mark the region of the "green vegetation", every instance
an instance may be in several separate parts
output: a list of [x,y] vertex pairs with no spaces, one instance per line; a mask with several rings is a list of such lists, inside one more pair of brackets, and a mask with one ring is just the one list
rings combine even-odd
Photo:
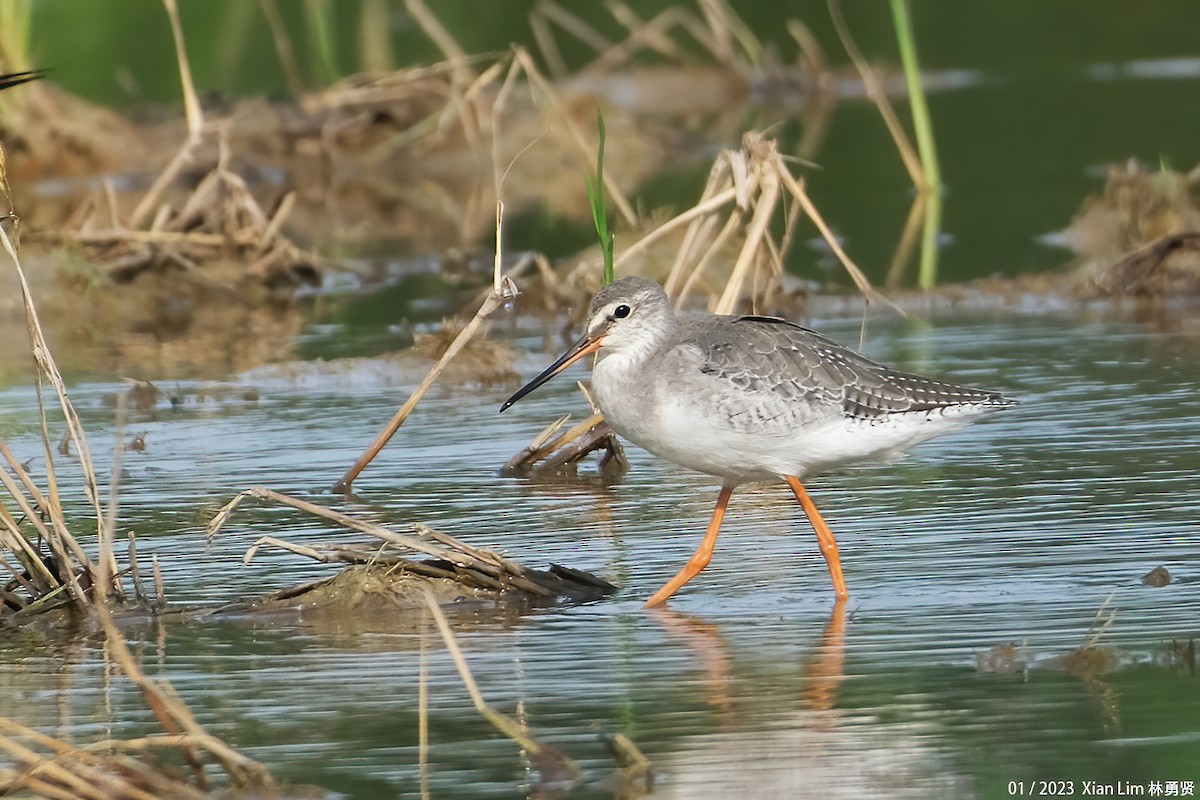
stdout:
[[603,282],[606,286],[614,281],[613,267],[613,234],[609,229],[605,208],[604,171],[604,156],[606,132],[602,112],[597,108],[598,143],[596,176],[585,175],[590,207],[594,223],[599,239],[604,261]]

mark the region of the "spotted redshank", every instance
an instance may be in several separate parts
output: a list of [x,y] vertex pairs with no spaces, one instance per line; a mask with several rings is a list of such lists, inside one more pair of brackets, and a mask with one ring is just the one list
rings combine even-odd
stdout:
[[896,452],[990,412],[1016,403],[999,392],[956,385],[890,369],[824,336],[783,319],[760,316],[677,316],[661,286],[643,278],[625,277],[600,290],[591,302],[585,334],[561,357],[504,403],[501,412],[584,356],[597,353],[591,384],[595,399],[612,430],[653,454],[724,481],[704,539],[685,567],[645,602],[647,607],[661,604],[708,565],[731,494],[738,484],[782,479],[791,488],[815,531],[839,602],[848,597],[835,538],[801,483],[802,477],[845,463]]

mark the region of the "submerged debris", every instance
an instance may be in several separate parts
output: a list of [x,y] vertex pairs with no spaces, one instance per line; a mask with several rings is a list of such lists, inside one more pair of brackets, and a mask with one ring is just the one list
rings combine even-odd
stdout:
[[1197,651],[1195,639],[1177,639],[1163,644],[1155,658],[1155,662],[1165,668],[1190,676],[1195,676],[1197,669]]
[[1077,291],[1084,296],[1163,295],[1200,292],[1200,202],[1197,198],[1196,185],[1200,178],[1200,170],[1182,173],[1164,168],[1151,172],[1132,159],[1128,164],[1111,168],[1103,193],[1088,198],[1068,228],[1061,233],[1061,239],[1083,259],[1075,274]]
[[602,740],[613,758],[617,771],[613,777],[616,790],[615,795],[620,798],[635,798],[644,796],[654,789],[655,775],[652,763],[629,737],[622,733],[616,732],[602,736]]
[[[474,547],[417,522],[410,533],[403,533],[262,487],[254,487],[242,492],[224,506],[208,524],[209,537],[216,535],[236,508],[247,498],[263,499],[287,505],[373,536],[378,541],[368,544],[339,544],[314,547],[299,545],[274,537],[261,537],[245,555],[248,563],[262,546],[274,546],[326,563],[346,563],[354,566],[333,578],[286,589],[254,603],[222,608],[227,612],[313,608],[354,609],[365,607],[414,608],[422,605],[425,590],[433,590],[440,601],[451,602],[468,599],[494,604],[513,604],[524,607],[601,599],[617,590],[614,585],[590,573],[551,563],[547,571],[528,568],[493,552]],[[419,560],[410,553],[423,553],[433,559]]]
[[976,668],[979,673],[1012,674],[1020,673],[1026,676],[1029,668],[1026,655],[1022,647],[1014,643],[1008,643],[994,646],[982,652],[976,652]]
[[1141,578],[1142,583],[1148,586],[1157,588],[1169,585],[1172,581],[1172,577],[1166,567],[1160,565],[1151,570]]
[[501,570],[499,575],[458,565],[446,560],[412,560],[394,556],[381,556],[376,546],[333,546],[317,551],[323,560],[350,561],[354,564],[333,577],[284,589],[255,601],[222,607],[217,613],[228,614],[286,611],[349,612],[372,615],[414,611],[422,605],[425,591],[431,591],[439,603],[513,608],[517,610],[563,602],[572,603],[598,599],[615,591],[616,587],[591,574],[553,564],[545,571],[519,567],[519,574]]
[[570,416],[564,415],[548,425],[528,446],[514,456],[500,471],[502,475],[541,478],[549,478],[575,474],[578,464],[591,453],[600,451],[604,453],[599,463],[599,475],[606,481],[618,481],[628,470],[629,464],[620,441],[604,419],[586,386],[580,383],[579,387],[592,407],[591,415],[564,433],[558,434]]

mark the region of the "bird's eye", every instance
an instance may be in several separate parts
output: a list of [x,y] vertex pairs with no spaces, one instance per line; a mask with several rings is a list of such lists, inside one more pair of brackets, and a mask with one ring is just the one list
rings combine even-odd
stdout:
[[622,319],[628,317],[631,312],[631,307],[625,304],[622,304],[615,307],[613,311],[613,317],[617,319]]

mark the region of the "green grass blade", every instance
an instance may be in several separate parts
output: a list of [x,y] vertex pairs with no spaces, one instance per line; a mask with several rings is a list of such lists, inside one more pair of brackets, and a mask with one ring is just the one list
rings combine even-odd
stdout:
[[588,197],[594,223],[597,232],[604,261],[603,274],[603,285],[608,285],[614,280],[613,269],[613,235],[608,226],[604,185],[604,157],[606,133],[602,112],[597,108],[597,122],[599,137],[596,176],[585,175]]

